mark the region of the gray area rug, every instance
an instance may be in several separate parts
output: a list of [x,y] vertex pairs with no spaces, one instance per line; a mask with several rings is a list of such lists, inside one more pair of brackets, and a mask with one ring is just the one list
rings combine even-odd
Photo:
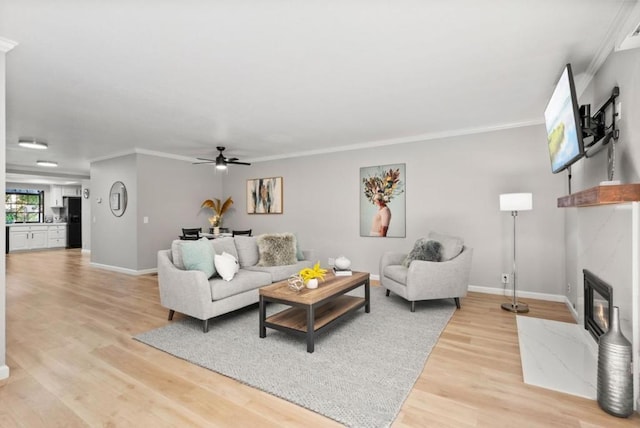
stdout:
[[[321,414],[348,426],[359,427],[385,427],[392,423],[422,370],[430,352],[453,313],[455,306],[453,299],[416,302],[416,312],[411,313],[408,302],[394,295],[386,297],[383,287],[371,287],[371,311],[368,315],[361,309],[329,327],[316,340],[314,354],[307,353],[305,338],[267,329],[267,338],[260,339],[258,335],[258,314],[257,305],[210,320],[210,333],[203,334],[201,321],[189,318],[171,322],[166,326],[135,336],[135,339],[190,362],[217,372]],[[268,315],[286,307],[271,303],[267,308]]]

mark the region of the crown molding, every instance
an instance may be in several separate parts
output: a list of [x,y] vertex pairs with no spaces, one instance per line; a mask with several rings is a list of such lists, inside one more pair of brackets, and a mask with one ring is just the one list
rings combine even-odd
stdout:
[[193,162],[197,160],[195,158],[162,152],[149,150],[145,149],[135,148],[134,149],[118,152],[113,154],[91,159],[89,161],[90,164],[96,162],[104,161],[135,154],[141,154],[172,159],[174,159],[189,162]]
[[407,137],[374,141],[331,148],[322,149],[256,158],[245,159],[249,162],[260,162],[299,157],[347,151],[373,148],[392,145],[415,143],[454,137],[479,134],[517,128],[540,125],[544,123],[540,118],[527,121],[509,123],[484,127],[469,128],[433,133],[423,134]]
[[634,16],[632,9],[638,5],[634,2],[622,2],[617,14],[609,26],[606,36],[603,39],[598,50],[589,64],[586,71],[576,80],[576,91],[579,98],[585,90],[608,57],[614,50],[620,41],[620,35],[628,25],[628,21],[630,20],[630,16]]

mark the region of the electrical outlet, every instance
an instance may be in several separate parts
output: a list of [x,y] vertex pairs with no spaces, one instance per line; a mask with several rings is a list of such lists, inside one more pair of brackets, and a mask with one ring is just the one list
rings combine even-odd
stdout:
[[567,283],[567,294],[570,294],[571,292],[571,284],[569,283]]
[[328,258],[328,265],[330,266],[334,266],[335,264],[335,258]]
[[504,272],[501,276],[501,280],[503,284],[508,284],[509,282],[509,274],[505,273]]

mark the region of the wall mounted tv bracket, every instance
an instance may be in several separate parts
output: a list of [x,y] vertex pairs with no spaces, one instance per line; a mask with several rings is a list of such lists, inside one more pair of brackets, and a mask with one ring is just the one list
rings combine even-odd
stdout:
[[[580,115],[583,139],[585,142],[585,157],[590,158],[607,146],[611,140],[617,141],[619,135],[619,131],[616,127],[616,119],[618,115],[616,111],[616,99],[619,95],[619,87],[615,86],[612,91],[611,97],[603,104],[592,117],[590,113],[590,104],[580,106]],[[611,124],[607,126],[606,121],[606,111],[611,106]],[[587,138],[592,138],[588,144]]]

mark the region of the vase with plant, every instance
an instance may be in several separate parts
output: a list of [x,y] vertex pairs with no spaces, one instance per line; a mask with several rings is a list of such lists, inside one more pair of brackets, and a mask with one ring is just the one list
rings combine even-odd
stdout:
[[299,275],[307,287],[308,288],[318,288],[318,280],[324,280],[325,275],[327,270],[320,267],[320,263],[319,261],[311,268],[305,268],[299,271]]
[[222,223],[222,218],[224,214],[229,208],[233,203],[232,197],[228,197],[223,204],[220,199],[216,198],[212,199],[207,199],[202,203],[201,208],[208,208],[212,210],[214,215],[208,218],[212,228],[219,228]]

